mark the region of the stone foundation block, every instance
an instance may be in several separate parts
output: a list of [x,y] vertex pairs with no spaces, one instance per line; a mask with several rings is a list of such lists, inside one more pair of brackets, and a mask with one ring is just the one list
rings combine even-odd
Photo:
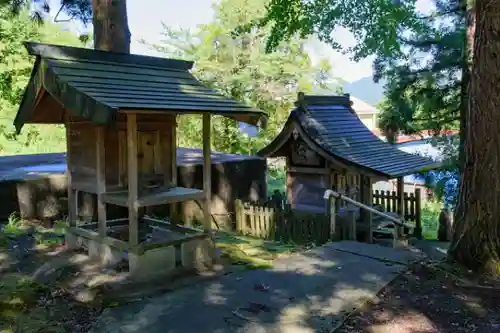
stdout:
[[213,264],[215,257],[215,247],[213,241],[209,239],[196,239],[183,243],[181,246],[181,258],[182,266],[186,268],[195,268],[193,269],[201,270],[211,266]]
[[99,258],[100,256],[100,249],[101,245],[98,241],[94,240],[89,240],[88,245],[88,256],[92,259]]
[[140,255],[128,252],[129,264],[129,270],[132,277],[139,279],[146,279],[161,275],[168,275],[174,272],[176,267],[175,256],[175,250],[174,246],[170,246],[166,247],[162,247],[150,250]]
[[117,264],[122,261],[124,257],[123,252],[106,244],[101,244],[101,259],[103,264],[107,266],[113,266]]
[[66,231],[65,236],[66,248],[69,250],[74,250],[80,247],[78,240],[79,237],[75,235],[70,232]]

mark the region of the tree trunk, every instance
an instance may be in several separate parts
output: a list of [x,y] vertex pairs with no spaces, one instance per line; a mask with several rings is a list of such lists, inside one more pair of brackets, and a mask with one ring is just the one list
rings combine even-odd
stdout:
[[453,245],[449,253],[451,258],[471,269],[478,271],[484,270],[495,275],[500,275],[500,136],[499,126],[500,122],[500,93],[499,89],[500,73],[500,0],[476,0],[475,7],[475,27],[472,70],[469,93],[464,146],[465,167],[461,179],[461,186],[459,196],[460,213],[456,218],[456,226]]
[[[469,96],[470,89],[471,69],[473,58],[473,53],[475,29],[475,21],[474,0],[458,0],[461,12],[465,19],[466,25],[466,31],[464,43],[464,47],[462,57],[462,70],[460,112],[460,124],[459,163],[459,167],[460,175],[463,175],[465,168],[471,168],[470,163],[466,165],[465,156],[465,145],[467,129],[467,116]],[[456,242],[460,237],[459,236],[463,231],[463,224],[456,224],[455,222],[452,237],[452,242],[450,245],[450,249],[454,249]],[[464,203],[458,200],[454,218],[455,221],[459,220],[458,216],[462,216]],[[462,191],[463,182],[461,180],[459,192]]]
[[105,51],[125,53],[130,53],[130,31],[128,25],[127,11],[126,4],[126,0],[92,0],[93,20],[93,25],[94,49]]
[[470,78],[470,74],[473,54],[472,53],[474,42],[475,22],[474,5],[472,0],[459,0],[460,11],[465,19],[466,25],[466,31],[464,43],[464,47],[462,57],[462,70],[460,112],[460,137],[459,160],[459,166],[461,173],[463,171],[465,160],[463,145],[466,131],[466,115],[468,104],[468,97]]

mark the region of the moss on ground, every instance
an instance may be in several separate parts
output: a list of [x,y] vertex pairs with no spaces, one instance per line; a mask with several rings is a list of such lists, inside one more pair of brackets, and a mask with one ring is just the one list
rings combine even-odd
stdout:
[[[16,273],[8,273],[3,275],[0,279],[0,328],[2,332],[11,330],[13,332],[35,332],[35,327],[30,330],[25,329],[32,325],[34,318],[32,315],[33,310],[37,308],[38,302],[41,296],[47,292],[47,287],[37,283],[30,278],[22,274]],[[37,320],[38,329],[46,327],[46,325],[39,322],[41,320]]]
[[303,249],[302,247],[291,244],[283,244],[245,236],[242,236],[227,232],[218,232],[216,239],[216,245],[221,251],[221,257],[227,259],[231,264],[245,267],[247,269],[260,269],[271,268],[273,260],[279,256],[289,254]]

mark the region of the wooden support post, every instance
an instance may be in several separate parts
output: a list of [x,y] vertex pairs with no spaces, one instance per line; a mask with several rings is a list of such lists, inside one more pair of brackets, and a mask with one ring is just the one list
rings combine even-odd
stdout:
[[106,191],[105,166],[105,128],[100,126],[96,127],[96,163],[97,177],[96,176],[97,199],[98,230],[101,241],[106,235],[106,205],[103,201],[103,195]]
[[236,232],[240,233],[244,235],[246,234],[246,224],[244,218],[244,211],[243,213],[244,208],[243,204],[241,200],[237,199],[235,202],[235,212],[236,228]]
[[[360,198],[362,203],[372,208],[373,204],[372,181],[371,176],[364,175],[360,175]],[[372,224],[373,216],[372,212],[364,209],[360,209],[360,219],[366,226],[367,233],[366,238],[366,242],[371,243],[373,242],[373,226]]]
[[[177,117],[174,114],[172,127],[170,133],[170,142],[171,162],[170,160],[171,165],[170,170],[171,168],[171,173],[169,181],[172,186],[177,186],[178,182],[177,167],[177,134],[176,136],[177,130]],[[171,218],[176,221],[178,217],[178,205],[179,204],[175,203],[171,205]]]
[[422,199],[421,194],[421,190],[422,189],[419,188],[415,189],[415,220],[416,226],[414,230],[414,236],[418,239],[422,239],[422,231],[421,210],[421,201]]
[[[365,201],[368,206],[371,207],[373,206],[373,190],[372,181],[371,177],[367,176],[365,176],[365,184],[364,182],[365,190]],[[368,226],[368,243],[373,243],[373,215],[371,211],[366,211],[365,220],[367,222],[365,222]]]
[[397,198],[398,202],[397,207],[397,212],[400,217],[403,218],[405,213],[404,210],[404,177],[398,177],[397,180]]
[[137,119],[136,114],[130,113],[127,116],[127,140],[128,154],[127,152],[128,160],[128,200],[129,222],[129,242],[131,246],[137,245],[139,241],[138,230],[138,219],[139,215],[138,208],[138,165],[137,156],[138,152],[137,143]]
[[336,207],[336,201],[337,201],[334,196],[330,196],[328,200],[328,208],[327,212],[330,222],[330,240],[336,240],[337,235],[336,232],[337,227],[336,224],[336,216],[337,212]]
[[203,206],[204,216],[204,232],[210,232],[212,224],[211,211],[211,115],[206,112],[203,116],[203,180],[204,202]]
[[347,239],[350,240],[356,241],[357,240],[356,221],[356,213],[354,209],[348,209],[347,216],[347,235],[348,233]]
[[[71,170],[72,168],[71,149],[70,145],[71,138],[71,134],[70,125],[66,123],[66,133],[67,155],[67,172],[68,200],[68,227],[76,227],[77,223],[78,199],[72,184],[72,174]],[[77,246],[77,237],[66,230],[66,247],[69,249],[75,249]]]

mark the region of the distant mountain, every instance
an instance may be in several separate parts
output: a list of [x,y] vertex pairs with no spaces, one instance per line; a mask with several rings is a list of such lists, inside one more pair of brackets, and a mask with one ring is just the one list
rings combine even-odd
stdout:
[[350,83],[346,83],[343,87],[345,93],[348,93],[357,98],[365,102],[374,106],[381,102],[384,96],[384,86],[385,82],[382,80],[377,83],[373,82],[373,77],[369,76]]

